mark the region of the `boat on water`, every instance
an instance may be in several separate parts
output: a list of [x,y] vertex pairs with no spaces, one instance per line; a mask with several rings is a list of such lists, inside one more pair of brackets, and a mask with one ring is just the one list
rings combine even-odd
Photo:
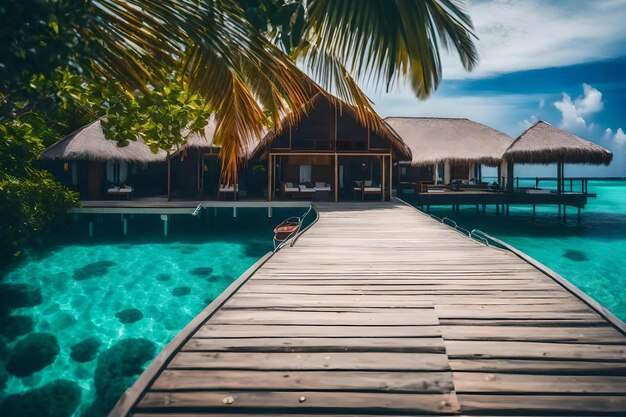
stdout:
[[294,216],[290,217],[285,220],[278,225],[274,230],[274,236],[273,240],[274,246],[274,253],[278,250],[287,242],[292,238],[296,237],[302,226],[302,224],[307,215],[313,210],[313,206],[312,204],[302,217]]

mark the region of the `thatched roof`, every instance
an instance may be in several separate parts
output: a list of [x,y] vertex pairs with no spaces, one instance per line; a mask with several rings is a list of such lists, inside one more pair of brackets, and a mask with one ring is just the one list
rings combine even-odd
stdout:
[[[291,115],[286,115],[280,121],[275,129],[270,130],[250,153],[250,158],[257,157],[265,150],[265,147],[289,129],[297,127],[297,123]],[[308,104],[308,108],[312,109],[324,102],[328,104],[340,106],[342,112],[351,116],[358,122],[357,115],[357,111],[355,107],[335,97],[333,104],[324,94],[318,92],[312,96]],[[411,158],[411,151],[397,134],[385,125],[382,132],[375,132],[380,136],[390,141],[393,148],[398,154],[400,158]],[[306,113],[301,117],[306,118]]]
[[607,165],[611,162],[613,155],[610,151],[594,143],[587,141],[561,129],[555,127],[544,121],[539,120],[520,135],[507,150],[504,155],[505,159],[517,163],[529,163],[546,164],[559,162],[581,164]]
[[411,164],[415,166],[430,165],[444,161],[457,162],[471,162],[488,165],[495,165],[499,164],[505,151],[513,141],[511,137],[497,130],[482,124],[467,119],[455,118],[391,117],[384,120],[406,144],[410,148],[412,155]]
[[[215,148],[219,148],[220,146],[213,143],[214,136],[217,125],[216,121],[214,116],[211,116],[208,120],[207,124],[202,132],[193,133],[188,137],[187,142],[183,147],[184,148],[205,150],[209,150]],[[184,135],[187,132],[183,132]]]
[[166,160],[166,152],[160,151],[155,154],[140,140],[130,142],[127,146],[121,147],[115,142],[106,138],[99,119],[92,123],[75,131],[64,139],[50,146],[43,153],[40,159],[49,160],[62,160],[69,161],[84,160],[106,162],[134,162],[143,163],[162,162]]

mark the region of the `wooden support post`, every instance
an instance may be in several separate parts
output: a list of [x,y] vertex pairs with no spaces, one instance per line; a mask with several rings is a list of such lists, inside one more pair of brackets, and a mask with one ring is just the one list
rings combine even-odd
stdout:
[[94,222],[90,221],[88,226],[89,236],[90,238],[93,237],[93,223]]
[[579,223],[581,220],[581,209],[580,207],[576,208],[578,209],[578,213],[577,218]]
[[272,207],[270,206],[268,206],[268,219],[272,219]]
[[235,206],[233,206],[233,218],[235,218],[236,220],[237,216],[237,207]]
[[533,213],[533,217],[535,217],[536,213],[536,206],[534,203],[532,206]]
[[339,175],[338,156],[336,152],[334,160],[335,161],[334,180],[334,201],[338,203],[338,185]]
[[385,201],[386,194],[385,183],[385,158],[383,155],[381,158],[381,201]]
[[167,158],[167,197],[168,201],[171,201],[171,157],[168,153]]
[[169,216],[167,215],[161,215],[161,218],[163,222],[164,226],[163,233],[164,231],[164,237],[167,237],[168,235],[168,224]]
[[389,154],[389,200],[390,202],[393,197],[393,155]]
[[558,217],[560,220],[561,216],[561,206],[562,205],[558,204]]
[[268,154],[268,201],[272,202],[273,186],[273,173],[274,169],[273,158],[272,153]]
[[565,203],[563,206],[563,220],[566,220],[566,209],[567,205]]
[[123,218],[123,235],[126,236],[127,234],[127,219],[125,218]]

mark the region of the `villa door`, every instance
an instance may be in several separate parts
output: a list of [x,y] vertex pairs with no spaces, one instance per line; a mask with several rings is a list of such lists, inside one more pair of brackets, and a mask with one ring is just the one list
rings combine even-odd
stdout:
[[101,195],[102,181],[102,163],[96,162],[89,162],[88,171],[88,195],[89,199],[94,200],[99,199]]

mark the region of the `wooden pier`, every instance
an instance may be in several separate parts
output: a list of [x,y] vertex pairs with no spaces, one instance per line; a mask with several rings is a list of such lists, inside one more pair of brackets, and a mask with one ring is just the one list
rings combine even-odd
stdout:
[[320,204],[318,222],[293,245],[263,259],[188,325],[166,348],[122,398],[110,415],[159,416],[224,415],[470,415],[475,416],[626,415],[626,338],[615,323],[545,273],[512,252],[497,250],[473,241],[401,203]]

